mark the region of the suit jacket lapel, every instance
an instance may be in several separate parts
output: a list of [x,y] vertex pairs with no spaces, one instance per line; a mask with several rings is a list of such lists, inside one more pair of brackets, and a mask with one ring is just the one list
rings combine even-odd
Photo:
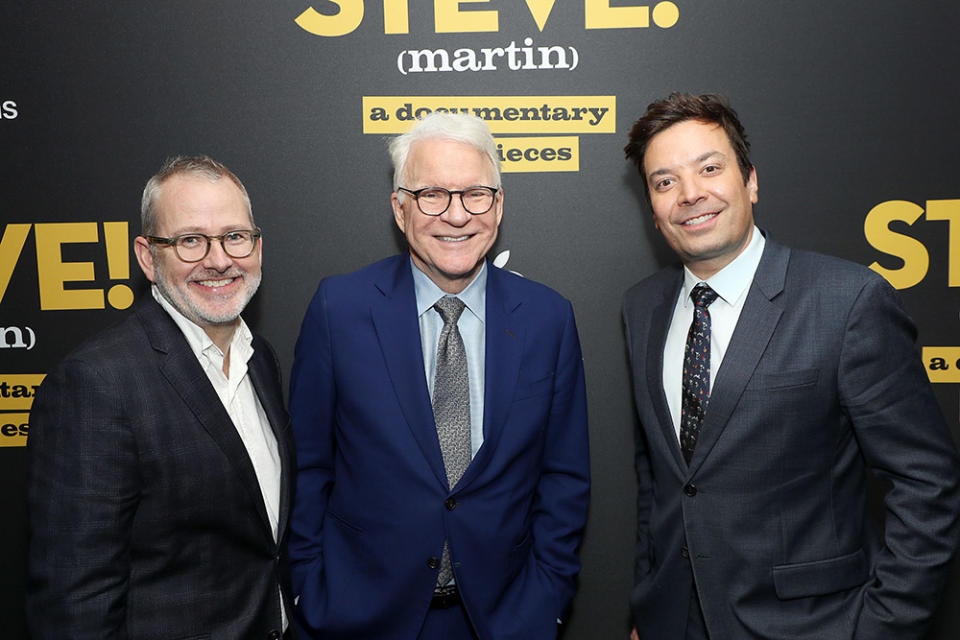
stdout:
[[701,432],[690,465],[691,473],[695,472],[704,461],[726,427],[778,324],[782,313],[782,308],[773,301],[783,290],[790,253],[789,249],[767,238],[763,253],[731,340],[714,384]]
[[485,341],[483,425],[484,442],[458,484],[465,485],[487,466],[503,430],[514,395],[525,343],[526,327],[520,324],[515,311],[522,305],[522,299],[509,285],[509,280],[502,271],[487,262]]
[[248,371],[253,386],[276,439],[281,468],[277,541],[283,540],[288,519],[288,510],[290,502],[291,478],[295,468],[294,460],[295,456],[289,436],[288,415],[283,405],[282,393],[275,373],[277,365],[274,354],[264,341],[254,337],[254,353],[249,362]]
[[392,384],[406,422],[428,463],[440,482],[446,486],[446,474],[437,436],[431,403],[425,377],[415,293],[409,258],[405,254],[398,257],[375,285],[377,292],[371,308],[371,314]]
[[232,421],[207,376],[180,330],[162,307],[150,297],[137,306],[135,310],[142,322],[151,345],[158,354],[160,371],[171,386],[179,395],[201,425],[220,448],[236,470],[268,532],[269,522],[257,477],[244,445]]
[[651,322],[649,332],[647,350],[647,384],[662,433],[679,469],[686,469],[687,463],[683,460],[674,424],[670,412],[663,386],[663,358],[666,338],[672,319],[676,302],[683,280],[682,268],[671,281],[671,286],[663,290],[663,296],[659,300],[651,313]]

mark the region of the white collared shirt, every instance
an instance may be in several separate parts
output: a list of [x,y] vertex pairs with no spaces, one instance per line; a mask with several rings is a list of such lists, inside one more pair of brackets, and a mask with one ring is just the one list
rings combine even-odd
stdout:
[[[188,319],[167,301],[154,284],[151,288],[152,295],[177,324],[219,397],[243,443],[256,474],[274,539],[278,536],[281,466],[277,440],[248,374],[248,363],[253,354],[252,333],[241,317],[228,348],[230,355],[229,376],[224,375],[223,370],[225,355],[200,326]],[[281,595],[281,607],[283,630],[289,626]]]
[[[765,239],[754,225],[751,239],[744,251],[730,263],[705,282],[717,293],[718,297],[709,307],[711,323],[710,358],[710,388],[712,389],[733,333],[735,329],[763,251]],[[703,282],[684,266],[684,280],[677,300],[664,347],[662,382],[674,428],[679,440],[682,394],[683,361],[687,335],[692,322],[694,305],[689,294],[697,284]]]

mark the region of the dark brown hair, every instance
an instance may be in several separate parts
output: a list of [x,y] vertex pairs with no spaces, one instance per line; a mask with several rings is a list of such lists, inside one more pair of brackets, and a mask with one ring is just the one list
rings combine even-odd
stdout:
[[749,158],[750,146],[743,128],[736,113],[723,96],[716,94],[695,95],[675,92],[665,98],[651,103],[641,118],[637,120],[630,131],[628,144],[624,148],[626,158],[635,163],[643,179],[644,187],[649,199],[649,188],[647,184],[644,163],[645,151],[651,139],[657,134],[675,124],[689,120],[694,120],[706,123],[715,123],[723,128],[735,152],[744,183],[748,180],[752,164]]

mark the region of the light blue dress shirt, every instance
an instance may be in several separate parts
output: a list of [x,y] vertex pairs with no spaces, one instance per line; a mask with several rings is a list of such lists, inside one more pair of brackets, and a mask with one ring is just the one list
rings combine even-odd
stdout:
[[[471,440],[471,457],[475,456],[483,442],[483,427],[485,355],[485,310],[487,269],[485,260],[479,272],[465,289],[454,296],[462,300],[466,307],[456,324],[463,340],[467,360],[470,398]],[[431,399],[433,395],[436,356],[443,320],[433,306],[439,299],[447,295],[429,277],[413,264],[411,259],[425,375]]]

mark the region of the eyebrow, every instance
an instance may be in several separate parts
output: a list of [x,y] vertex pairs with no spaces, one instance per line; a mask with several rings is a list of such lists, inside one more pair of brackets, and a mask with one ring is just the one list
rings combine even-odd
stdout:
[[[718,150],[712,150],[700,155],[688,164],[698,164],[704,162],[712,157],[717,156],[723,159],[727,158],[726,154],[723,153]],[[674,168],[660,168],[648,174],[647,178],[652,179],[658,176],[668,174],[672,172]]]

